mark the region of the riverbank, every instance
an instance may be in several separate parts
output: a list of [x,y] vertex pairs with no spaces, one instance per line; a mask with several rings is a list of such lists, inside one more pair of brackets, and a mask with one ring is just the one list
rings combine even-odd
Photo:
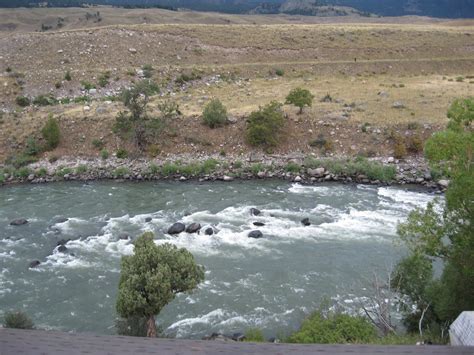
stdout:
[[433,175],[426,161],[419,156],[401,161],[391,157],[369,159],[360,157],[356,158],[320,158],[295,154],[289,155],[268,155],[251,153],[235,157],[225,157],[218,155],[202,156],[196,160],[192,155],[175,155],[160,159],[119,159],[115,157],[106,159],[94,158],[63,157],[56,160],[42,160],[17,169],[6,166],[0,166],[0,185],[4,184],[33,183],[31,184],[65,181],[125,180],[132,181],[160,180],[195,181],[226,181],[260,179],[279,179],[306,184],[313,184],[334,181],[338,182],[380,185],[395,185],[416,184],[441,193],[448,185],[449,181]]

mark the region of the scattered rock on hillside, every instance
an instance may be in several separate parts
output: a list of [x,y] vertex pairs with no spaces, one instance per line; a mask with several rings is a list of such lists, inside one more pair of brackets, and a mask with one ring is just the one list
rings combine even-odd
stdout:
[[198,223],[192,223],[186,228],[186,232],[189,233],[196,233],[201,229],[201,225]]
[[393,103],[392,108],[398,109],[402,109],[406,107],[405,106],[402,102],[398,101],[397,101]]
[[14,226],[18,226],[27,224],[28,222],[29,221],[23,218],[19,218],[21,219],[17,219],[10,222],[10,225]]
[[168,229],[167,234],[172,234],[170,235],[178,234],[184,231],[185,231],[185,225],[182,223],[178,222],[176,223],[175,223]]
[[133,54],[136,54],[137,53],[137,49],[133,48],[129,48],[129,52]]
[[315,177],[320,177],[324,176],[325,170],[325,168],[320,167],[322,168],[310,169],[312,168],[308,169],[307,168],[307,172],[310,176]]
[[248,235],[249,239],[250,238],[258,239],[263,237],[263,233],[262,232],[258,230],[253,230],[255,231],[251,231]]

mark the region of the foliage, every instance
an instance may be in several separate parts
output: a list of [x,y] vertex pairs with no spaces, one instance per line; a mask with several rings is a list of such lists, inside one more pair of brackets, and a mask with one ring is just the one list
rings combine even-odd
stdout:
[[26,107],[30,105],[30,99],[28,97],[22,96],[18,96],[15,101],[17,105],[22,107]]
[[153,75],[154,68],[149,64],[147,64],[142,66],[143,76],[146,78],[151,78]]
[[264,107],[260,107],[258,111],[252,112],[248,118],[246,132],[246,138],[249,144],[255,146],[259,146],[271,147],[277,145],[279,136],[284,125],[284,118],[280,103],[273,101]]
[[177,164],[166,162],[168,163],[163,164],[161,171],[164,176],[168,176],[177,174],[179,170],[179,166]]
[[126,149],[122,148],[119,148],[116,153],[116,157],[119,159],[124,159],[128,157],[128,153]]
[[304,107],[307,106],[311,107],[314,97],[309,90],[301,88],[296,88],[290,91],[290,92],[286,98],[286,104],[292,104],[300,108],[299,114],[300,113],[301,114],[303,110]]
[[108,159],[109,155],[109,153],[106,149],[102,149],[100,152],[100,155],[103,160],[104,160]]
[[422,137],[418,134],[416,134],[408,138],[406,146],[407,150],[411,152],[412,153],[419,153],[423,151],[423,141]]
[[101,149],[104,147],[104,143],[103,140],[99,139],[94,139],[92,140],[92,144],[95,148],[100,149]]
[[285,171],[293,173],[299,173],[301,169],[301,166],[298,164],[293,162],[289,162],[285,167]]
[[113,173],[113,176],[117,178],[118,177],[123,177],[128,174],[129,174],[129,169],[126,167],[117,167]]
[[8,157],[5,162],[8,165],[10,165],[17,169],[24,166],[37,161],[37,158],[33,156],[28,155],[24,153],[21,153],[21,154]]
[[156,328],[154,316],[160,313],[163,307],[173,300],[178,293],[192,291],[204,278],[204,272],[203,267],[197,265],[192,254],[183,248],[179,249],[175,246],[167,243],[157,246],[154,242],[152,233],[148,232],[138,238],[135,242],[134,254],[130,256],[122,256],[121,273],[116,308],[119,315],[124,318],[133,317],[147,317],[147,336],[156,337]]
[[67,70],[64,76],[64,80],[69,81],[73,80],[72,79],[71,74],[69,70]]
[[76,174],[83,174],[87,172],[88,168],[86,165],[79,165],[76,169]]
[[308,318],[304,320],[299,330],[291,335],[288,340],[290,343],[307,343],[330,344],[365,343],[371,342],[376,337],[376,333],[375,329],[366,318],[360,317],[354,317],[349,315],[338,313],[331,313],[324,315],[321,311],[317,311]]
[[147,107],[149,100],[149,96],[155,93],[157,89],[155,85],[149,81],[144,80],[134,85],[132,88],[123,91],[122,96],[122,101],[129,112],[120,112],[116,118],[115,126],[113,130],[123,138],[131,138],[136,146],[140,151],[144,151],[145,147],[149,142],[157,139],[165,128],[165,117],[154,117],[147,114]]
[[205,108],[203,112],[203,122],[212,129],[225,124],[227,120],[227,111],[225,107],[219,99],[215,98],[208,103]]
[[34,137],[30,136],[27,140],[26,145],[24,152],[24,154],[28,155],[29,156],[35,156],[41,152],[41,150],[36,139]]
[[279,76],[281,76],[279,77],[284,76],[284,70],[280,68],[276,68],[275,71],[275,75]]
[[474,98],[467,98],[465,99],[456,99],[451,105],[448,111],[447,115],[450,120],[448,128],[452,130],[459,130],[465,127],[470,127],[474,119]]
[[88,91],[92,89],[95,89],[95,85],[87,81],[81,81],[81,85],[83,86],[83,89]]
[[13,312],[7,312],[5,315],[4,326],[5,328],[28,329],[33,329],[34,325],[33,321],[29,318],[27,314],[21,311],[17,311]]
[[106,87],[109,83],[110,77],[110,73],[111,72],[107,71],[103,73],[98,77],[98,83],[100,87]]
[[56,105],[58,102],[58,100],[52,96],[50,95],[40,95],[36,97],[35,97],[32,104],[40,106],[45,106]]
[[249,328],[251,329],[247,329],[245,333],[245,341],[248,342],[265,342],[265,339],[263,334],[261,330],[257,328]]
[[42,135],[45,140],[45,147],[47,150],[51,150],[56,148],[59,144],[60,140],[60,129],[58,121],[54,117],[50,115],[49,119],[43,127],[41,131]]
[[116,320],[115,325],[118,334],[121,335],[127,336],[146,337],[147,333],[147,317],[133,316],[126,318],[120,318]]
[[[474,241],[474,168],[473,161],[474,133],[471,129],[472,117],[472,100],[455,100],[448,112],[449,122],[447,130],[434,134],[425,144],[425,154],[433,168],[438,169],[452,178],[446,193],[445,204],[431,202],[426,209],[419,209],[412,212],[405,223],[398,226],[398,233],[411,252],[407,259],[402,260],[397,267],[397,273],[414,284],[406,286],[401,291],[418,305],[415,315],[411,314],[404,318],[406,322],[416,318],[421,319],[427,313],[432,320],[437,322],[439,327],[451,322],[463,311],[474,309]],[[428,262],[442,261],[444,268],[440,278],[430,277]],[[416,276],[423,279],[419,281]]]

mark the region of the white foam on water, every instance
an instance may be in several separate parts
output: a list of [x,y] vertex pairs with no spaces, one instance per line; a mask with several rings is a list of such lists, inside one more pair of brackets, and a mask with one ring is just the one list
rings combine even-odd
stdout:
[[407,207],[413,209],[414,207],[425,208],[427,204],[433,200],[436,196],[424,193],[412,191],[403,190],[396,188],[384,187],[380,187],[377,192],[380,197],[388,199],[388,202],[394,202],[401,203],[396,206],[399,207]]
[[337,188],[326,186],[302,185],[297,183],[291,185],[291,186],[288,190],[288,192],[296,194],[316,194],[322,196],[333,195]]
[[192,327],[199,324],[210,325],[218,323],[224,319],[229,313],[220,308],[218,308],[200,316],[182,319],[170,325],[167,329],[171,331],[177,330],[176,337],[180,338],[181,337],[186,335],[190,331]]
[[54,227],[58,229],[62,232],[66,234],[75,230],[80,230],[81,225],[84,225],[89,223],[88,221],[80,218],[75,218],[73,217],[64,222],[54,224]]
[[55,268],[68,268],[75,269],[86,268],[90,268],[96,266],[94,263],[82,259],[65,253],[54,251],[53,254],[46,257],[46,262],[39,265],[40,266],[34,269],[40,269],[45,267],[43,266],[49,266]]

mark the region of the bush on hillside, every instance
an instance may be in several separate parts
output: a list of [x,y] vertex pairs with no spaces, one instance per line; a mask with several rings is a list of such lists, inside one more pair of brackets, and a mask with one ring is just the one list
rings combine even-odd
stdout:
[[20,311],[16,311],[14,312],[10,312],[6,313],[4,323],[4,328],[26,329],[32,329],[34,328],[34,324],[32,320],[30,319],[26,313]]
[[51,116],[50,116],[48,120],[44,126],[41,131],[42,135],[45,140],[45,147],[47,150],[51,150],[56,148],[59,144],[60,140],[60,129],[59,124],[57,120]]
[[203,120],[204,124],[205,124],[211,128],[214,128],[225,124],[227,120],[227,111],[225,107],[220,100],[216,98],[210,101],[206,106],[203,112]]
[[282,104],[275,101],[263,107],[260,107],[259,110],[251,113],[247,122],[246,137],[249,144],[255,146],[264,146],[269,147],[277,145],[279,136],[284,125],[284,116],[281,108]]

